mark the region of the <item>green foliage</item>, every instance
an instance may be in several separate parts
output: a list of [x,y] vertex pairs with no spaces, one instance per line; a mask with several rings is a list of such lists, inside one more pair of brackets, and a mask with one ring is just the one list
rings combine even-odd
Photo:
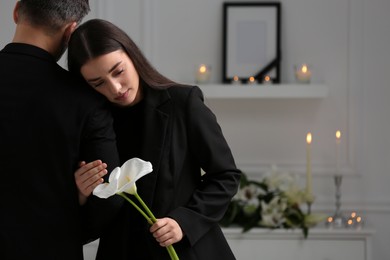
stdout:
[[[306,197],[304,189],[299,188],[292,177],[288,175],[281,175],[274,171],[270,176],[264,178],[260,181],[249,180],[247,176],[243,174],[241,179],[239,191],[232,200],[223,218],[219,224],[224,227],[235,226],[242,227],[242,231],[246,232],[255,227],[275,229],[277,228],[292,229],[298,228],[302,230],[303,236],[306,238],[309,232],[309,227],[314,226],[313,219],[322,220],[322,218],[314,217],[311,215],[302,211],[300,205],[307,202],[305,200]],[[306,220],[310,216],[311,221],[310,226]]]

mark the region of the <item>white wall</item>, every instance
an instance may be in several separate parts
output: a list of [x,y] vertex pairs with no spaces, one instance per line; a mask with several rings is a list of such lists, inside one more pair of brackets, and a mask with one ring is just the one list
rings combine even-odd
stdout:
[[[342,191],[342,207],[347,213],[354,209],[365,217],[367,226],[375,228],[376,232],[373,242],[373,260],[390,259],[390,249],[387,245],[390,237],[390,228],[387,224],[390,213],[390,140],[389,100],[390,86],[388,79],[390,68],[390,53],[387,48],[390,44],[390,19],[388,15],[390,8],[390,0],[282,0],[282,81],[287,84],[293,81],[292,67],[295,63],[307,62],[313,65],[313,81],[329,85],[330,93],[325,99],[313,100],[296,99],[292,100],[210,100],[206,101],[215,112],[234,153],[238,165],[254,178],[273,163],[292,172],[304,176],[305,156],[305,136],[308,131],[313,132],[313,170],[316,199],[313,209],[330,213],[334,212],[334,187],[332,177],[335,159],[334,150],[334,132],[338,129],[342,130],[341,161],[344,176]],[[115,0],[91,1],[93,11],[89,17],[107,18],[125,29],[140,46],[146,55],[159,70],[176,81],[190,83],[194,82],[194,66],[200,63],[207,63],[212,65],[212,82],[220,83],[222,67],[222,0],[141,0],[137,1]],[[1,15],[0,48],[12,37],[13,26],[11,12],[15,1],[3,0],[0,4]]]

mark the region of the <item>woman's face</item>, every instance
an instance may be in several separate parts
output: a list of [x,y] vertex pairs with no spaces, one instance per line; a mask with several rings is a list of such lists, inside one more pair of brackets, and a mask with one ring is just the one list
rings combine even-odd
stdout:
[[139,76],[132,62],[126,52],[122,50],[117,50],[90,60],[81,67],[81,73],[85,80],[97,91],[102,94],[111,102],[121,106],[130,106],[137,103],[142,99],[139,84]]

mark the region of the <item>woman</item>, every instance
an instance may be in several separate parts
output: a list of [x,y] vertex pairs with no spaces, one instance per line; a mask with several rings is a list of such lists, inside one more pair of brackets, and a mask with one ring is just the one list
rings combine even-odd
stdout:
[[[169,259],[165,246],[173,244],[180,259],[222,259],[227,260],[235,258],[218,224],[225,212],[231,199],[237,191],[241,172],[237,169],[231,152],[214,115],[203,102],[203,96],[199,87],[180,85],[166,78],[152,67],[135,44],[124,31],[107,21],[96,19],[84,22],[73,34],[69,44],[68,55],[69,70],[83,77],[91,87],[103,95],[111,102],[119,154],[122,163],[133,157],[137,157],[152,163],[154,171],[137,181],[137,191],[159,220],[150,227],[142,216],[129,204],[125,203],[116,219],[104,227],[96,259],[159,259]],[[88,196],[92,189],[79,184],[79,191]],[[86,166],[78,172],[89,171]]]

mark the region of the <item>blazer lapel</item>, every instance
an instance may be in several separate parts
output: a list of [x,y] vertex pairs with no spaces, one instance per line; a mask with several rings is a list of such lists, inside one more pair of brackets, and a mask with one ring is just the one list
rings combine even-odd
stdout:
[[166,144],[165,145],[166,136],[168,132],[168,124],[172,106],[170,100],[169,92],[165,90],[156,90],[149,87],[144,87],[145,98],[144,123],[143,128],[144,130],[143,145],[141,153],[142,155],[142,159],[151,162],[153,167],[153,172],[147,175],[143,184],[143,189],[144,189],[142,197],[146,204],[152,207],[155,189],[157,181],[157,175]]

